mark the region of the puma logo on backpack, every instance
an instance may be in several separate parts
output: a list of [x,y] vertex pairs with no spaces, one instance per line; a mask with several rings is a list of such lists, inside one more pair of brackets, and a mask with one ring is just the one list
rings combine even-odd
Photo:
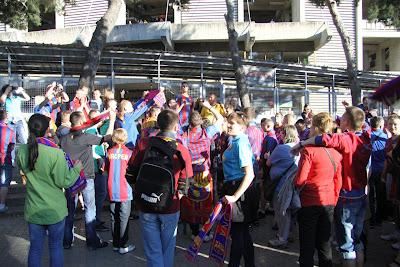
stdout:
[[183,164],[184,163],[183,159],[179,151],[177,151],[177,143],[175,140],[170,142],[158,137],[151,137],[149,140],[149,146],[145,153],[143,160],[140,167],[135,186],[135,196],[136,200],[142,208],[148,212],[157,213],[165,211],[172,205],[174,196],[177,190],[175,181],[173,165],[174,155],[177,155]]

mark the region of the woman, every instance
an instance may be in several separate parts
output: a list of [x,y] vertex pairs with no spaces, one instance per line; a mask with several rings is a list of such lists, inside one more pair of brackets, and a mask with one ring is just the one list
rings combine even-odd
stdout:
[[[290,150],[298,141],[298,136],[297,129],[292,125],[287,125],[282,128],[282,140],[283,144],[277,146],[271,154],[267,162],[267,166],[270,167],[270,174],[271,180],[277,184],[273,198],[273,203],[275,214],[275,219],[278,226],[278,233],[276,239],[269,240],[269,244],[274,247],[286,247],[287,245],[289,234],[291,226],[292,208],[290,205],[292,200],[293,192],[286,190],[280,190],[288,187],[283,186],[291,182],[297,170],[298,157],[291,155]],[[279,197],[282,193],[284,197]]]
[[[234,112],[227,117],[227,133],[230,137],[229,144],[223,155],[224,184],[223,189],[224,195],[223,202],[227,204],[236,202],[245,194],[245,198],[244,202],[247,204],[244,210],[244,222],[232,222],[230,233],[232,239],[229,264],[230,267],[238,266],[243,255],[246,267],[251,267],[255,266],[254,257],[254,248],[252,238],[249,229],[249,224],[256,219],[257,215],[258,202],[257,198],[253,192],[246,195],[245,192],[254,190],[255,186],[252,183],[254,177],[253,166],[254,159],[248,137],[245,134],[246,124],[242,115]],[[252,207],[248,204],[253,204]]]
[[[332,267],[332,254],[330,242],[334,208],[337,202],[342,181],[341,172],[342,170],[341,165],[342,155],[333,148],[313,147],[307,146],[301,152],[298,170],[294,183],[296,188],[300,190],[301,207],[298,213],[300,244],[300,256],[299,261],[301,267],[314,267],[314,250],[317,249],[319,262],[318,266],[323,267]],[[310,132],[311,137],[326,133],[331,133],[333,124],[332,119],[328,113],[322,112],[313,117]]]
[[[387,124],[388,124],[388,129],[391,135],[391,137],[387,140],[385,150],[386,158],[382,174],[381,179],[386,185],[387,192],[388,198],[391,202],[393,210],[393,216],[397,225],[396,229],[393,233],[381,235],[381,238],[388,241],[393,241],[397,240],[400,235],[400,216],[398,196],[399,194],[399,180],[396,174],[399,173],[399,167],[395,164],[393,164],[392,156],[392,152],[394,148],[398,145],[400,134],[400,117],[394,113],[393,115],[389,116]],[[392,246],[400,248],[400,242],[396,242]]]
[[26,178],[25,218],[28,223],[29,230],[30,244],[28,259],[28,266],[41,266],[41,260],[43,244],[47,231],[48,233],[50,262],[50,266],[54,267],[63,266],[63,250],[62,243],[63,239],[65,218],[67,215],[67,203],[63,192],[63,188],[68,188],[73,185],[78,178],[82,167],[82,163],[76,163],[74,168],[69,169],[65,156],[62,150],[48,146],[50,145],[55,146],[51,141],[45,138],[49,130],[49,118],[40,114],[33,114],[29,120],[28,125],[29,132],[28,143],[19,147],[17,158],[17,163]]
[[[212,211],[213,201],[213,180],[211,174],[211,160],[210,148],[215,136],[221,132],[221,125],[224,120],[221,114],[206,101],[202,105],[203,108],[208,108],[216,119],[215,124],[207,127],[202,127],[203,119],[198,111],[193,111],[189,118],[189,127],[188,131],[184,133],[182,138],[184,144],[188,149],[190,153],[192,161],[192,167],[194,174],[189,190],[188,195],[181,198],[181,219],[189,223],[192,231],[192,240],[199,234],[200,224],[204,224]],[[205,242],[212,240],[212,234],[210,233],[204,239]]]

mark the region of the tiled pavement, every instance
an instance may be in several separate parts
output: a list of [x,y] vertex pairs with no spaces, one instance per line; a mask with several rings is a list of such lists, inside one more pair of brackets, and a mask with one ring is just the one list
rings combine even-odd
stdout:
[[[78,235],[75,240],[74,247],[64,252],[65,262],[65,266],[116,266],[120,267],[127,266],[146,266],[146,262],[143,249],[140,238],[138,220],[131,221],[130,234],[131,241],[138,247],[134,252],[122,255],[113,252],[111,246],[95,251],[88,251],[85,246],[84,237],[84,225],[82,220],[76,222],[77,227],[76,232]],[[27,226],[21,214],[6,216],[0,214],[0,266],[14,267],[21,266],[26,266],[29,243],[28,239]],[[276,234],[271,228],[271,216],[261,221],[260,226],[253,229],[252,234],[255,245],[255,254],[257,266],[271,266],[275,267],[294,266],[298,266],[297,262],[298,254],[298,240],[290,244],[288,249],[282,250],[268,247],[267,241]],[[379,234],[384,230],[381,228],[377,228],[370,231],[370,238],[367,267],[378,266],[385,266],[393,259],[395,252],[390,248],[390,244],[379,239]],[[209,243],[204,244],[200,254],[196,263],[190,263],[185,259],[184,250],[190,243],[188,235],[183,235],[183,227],[179,224],[175,262],[175,266],[183,267],[186,266],[210,266],[214,265],[206,256],[208,253]],[[111,236],[109,232],[99,234],[106,240],[110,240]],[[44,266],[48,266],[48,258],[47,249],[44,249],[45,253],[44,258]],[[383,226],[386,232],[395,227],[388,223]],[[103,218],[109,220],[109,212],[103,211]]]

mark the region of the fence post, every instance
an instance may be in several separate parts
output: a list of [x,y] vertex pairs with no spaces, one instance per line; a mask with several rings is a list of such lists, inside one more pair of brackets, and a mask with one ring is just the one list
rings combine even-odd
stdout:
[[111,58],[111,88],[112,92],[115,92],[115,87],[114,80],[115,76],[114,67],[114,60],[115,59]]
[[8,83],[11,83],[11,74],[12,76],[11,69],[11,62],[12,64],[11,60],[11,56],[9,52],[8,54],[8,64],[7,62],[8,66],[7,64],[8,68]]

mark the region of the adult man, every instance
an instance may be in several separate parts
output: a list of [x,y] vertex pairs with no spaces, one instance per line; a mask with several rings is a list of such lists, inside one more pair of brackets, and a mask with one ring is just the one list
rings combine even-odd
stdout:
[[364,111],[356,107],[347,107],[340,121],[340,127],[344,133],[330,135],[326,134],[308,139],[299,143],[292,148],[292,152],[297,153],[303,146],[312,145],[316,145],[334,148],[342,154],[343,158],[343,183],[338,202],[335,211],[335,222],[336,236],[343,259],[343,266],[349,267],[358,266],[363,266],[364,259],[363,244],[360,238],[362,232],[365,213],[367,205],[366,189],[367,181],[367,167],[371,154],[370,133],[361,131],[364,123],[365,117]]
[[95,89],[92,94],[93,98],[89,101],[89,105],[91,109],[94,109],[100,111],[98,112],[102,112],[104,110],[104,106],[103,101],[101,98],[101,91],[99,89]]
[[[217,97],[215,93],[210,93],[208,98],[208,102],[217,112],[223,116],[227,115],[225,109],[223,105],[217,102]],[[208,108],[204,107],[202,107],[201,112],[202,113],[200,113],[203,119],[208,119],[212,124],[215,120],[215,118],[212,112]]]
[[[180,202],[181,195],[176,191],[171,206],[161,213],[152,213],[140,206],[140,218],[141,230],[147,262],[147,266],[152,267],[164,266],[165,267],[172,267],[174,260],[174,252],[176,241],[177,226],[179,218]],[[157,123],[160,129],[160,133],[154,138],[160,138],[169,144],[175,144],[177,149],[181,154],[184,161],[184,166],[178,156],[174,154],[173,162],[173,166],[175,182],[175,188],[178,188],[178,180],[193,176],[192,165],[189,152],[184,146],[176,141],[176,133],[178,126],[178,116],[174,111],[168,110],[164,110],[158,115]],[[130,165],[138,169],[142,162],[146,151],[149,146],[149,139],[145,138],[140,140],[132,155]]]
[[11,152],[13,151],[15,143],[15,133],[6,123],[7,118],[7,114],[5,110],[0,110],[0,145],[1,143],[0,150],[0,213],[7,212],[8,208],[5,203],[8,191],[12,176],[12,165]]
[[182,82],[181,85],[181,94],[177,96],[176,101],[178,107],[182,107],[180,111],[179,112],[179,127],[180,125],[182,131],[185,131],[189,125],[189,120],[190,114],[194,105],[192,97],[189,94],[189,86],[187,82]]
[[[95,179],[94,163],[92,151],[92,146],[101,144],[105,141],[110,139],[110,135],[113,131],[115,120],[115,113],[110,110],[110,124],[105,137],[84,133],[82,131],[72,132],[61,138],[60,144],[62,149],[68,154],[69,154],[72,160],[80,160],[82,163],[84,168],[84,172],[87,179],[87,184],[85,188],[82,192],[84,200],[85,210],[85,221],[86,239],[87,247],[92,250],[108,246],[107,242],[103,242],[96,234],[96,213],[95,198],[94,177]],[[63,244],[66,249],[71,248],[73,240],[73,219],[76,206],[75,205],[75,197],[70,195],[67,190],[66,194],[68,210],[68,215],[65,223],[64,240]],[[85,121],[83,113],[78,111],[73,113],[70,115],[71,127],[81,126]]]
[[76,94],[74,98],[70,103],[70,110],[73,111],[80,111],[83,113],[84,117],[87,121],[88,117],[89,119],[88,115],[90,111],[89,105],[88,102],[86,90],[84,89],[86,87],[82,88],[79,88],[76,92]]
[[17,139],[19,143],[26,144],[28,136],[27,126],[21,111],[21,107],[22,101],[29,101],[30,97],[25,91],[22,87],[17,87],[7,84],[2,87],[0,99],[0,104],[2,104],[7,112],[8,122],[8,126],[16,133]]

